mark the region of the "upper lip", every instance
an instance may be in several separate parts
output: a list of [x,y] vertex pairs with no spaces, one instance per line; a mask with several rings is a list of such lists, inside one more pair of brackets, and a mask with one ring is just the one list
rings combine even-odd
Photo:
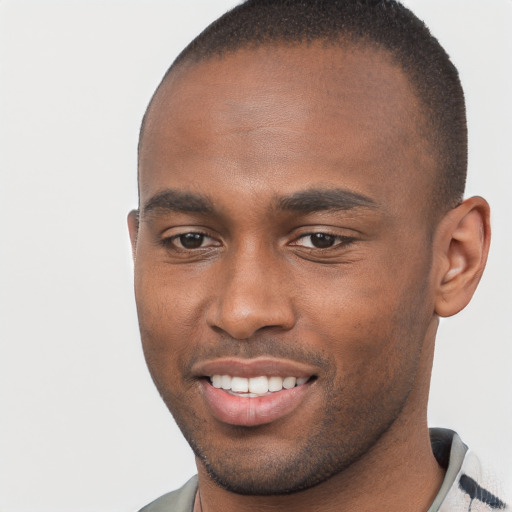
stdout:
[[262,376],[275,376],[286,377],[291,376],[299,378],[304,377],[310,377],[318,373],[318,368],[311,365],[294,361],[270,358],[266,357],[264,358],[243,359],[235,358],[222,358],[198,362],[192,366],[192,374],[196,377],[202,377],[216,375],[226,375],[244,377],[248,378]]

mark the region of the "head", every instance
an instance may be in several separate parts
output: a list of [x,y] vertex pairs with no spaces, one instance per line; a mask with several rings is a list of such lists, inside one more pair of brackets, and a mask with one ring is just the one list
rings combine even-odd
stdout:
[[369,457],[385,436],[411,435],[426,422],[426,408],[434,340],[439,315],[453,315],[470,300],[484,266],[489,236],[487,203],[478,197],[462,202],[466,164],[466,135],[463,94],[454,66],[423,24],[397,2],[313,2],[262,0],[244,3],[215,22],[182,52],[158,88],[145,115],[139,148],[140,211],[129,216],[135,263],[136,297],[144,351],[154,381],[204,469],[220,486],[242,494],[282,494],[309,488]]

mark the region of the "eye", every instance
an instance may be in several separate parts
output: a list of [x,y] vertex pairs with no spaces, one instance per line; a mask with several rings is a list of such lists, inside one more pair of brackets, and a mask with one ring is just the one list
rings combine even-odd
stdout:
[[197,232],[187,232],[189,233],[184,233],[167,238],[163,240],[164,245],[169,246],[176,249],[189,250],[199,249],[217,246],[221,245],[211,237],[203,233]]
[[325,233],[318,232],[320,233],[309,233],[298,238],[293,245],[297,245],[308,248],[317,249],[326,249],[340,245],[347,245],[353,242],[353,238]]

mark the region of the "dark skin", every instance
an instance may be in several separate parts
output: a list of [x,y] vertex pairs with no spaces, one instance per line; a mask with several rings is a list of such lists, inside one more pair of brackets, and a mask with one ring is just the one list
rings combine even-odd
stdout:
[[[238,51],[223,58],[179,67],[159,90],[148,116],[140,154],[140,214],[130,213],[129,220],[135,263],[135,289],[144,351],[154,382],[196,454],[199,482],[196,511],[294,510],[345,511],[426,511],[442,483],[443,473],[431,453],[426,414],[437,318],[454,314],[469,302],[485,265],[489,241],[489,208],[482,198],[470,198],[450,212],[432,212],[429,197],[437,171],[436,155],[422,136],[421,105],[402,70],[385,53],[367,49],[324,48],[316,46]],[[308,382],[290,392],[283,390],[278,405],[267,398],[234,397],[211,386],[210,377],[217,372],[248,377],[295,374]]]

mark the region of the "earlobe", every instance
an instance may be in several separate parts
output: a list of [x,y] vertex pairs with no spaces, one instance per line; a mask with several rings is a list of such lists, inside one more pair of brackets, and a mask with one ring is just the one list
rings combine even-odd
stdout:
[[130,239],[131,243],[132,251],[132,256],[133,260],[135,260],[137,240],[138,235],[139,223],[139,210],[133,210],[129,212],[127,219]]
[[488,203],[482,197],[473,197],[466,200],[460,205],[449,212],[441,222],[437,231],[434,249],[436,251],[437,275],[436,313],[443,317],[452,316],[464,308],[469,302],[479,282],[485,267],[490,243],[490,211]]

